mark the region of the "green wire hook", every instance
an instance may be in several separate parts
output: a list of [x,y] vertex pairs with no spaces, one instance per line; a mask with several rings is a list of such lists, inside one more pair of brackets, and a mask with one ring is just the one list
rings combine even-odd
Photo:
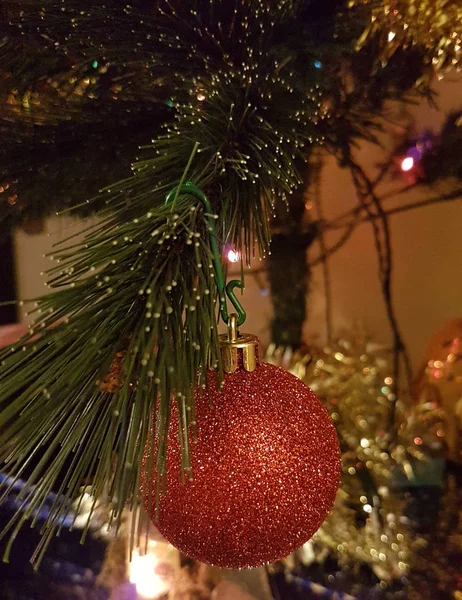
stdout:
[[206,195],[196,186],[192,182],[187,182],[172,189],[166,196],[166,204],[170,203],[179,193],[189,194],[198,198],[204,205],[210,244],[213,258],[214,270],[220,305],[220,314],[223,321],[228,325],[229,317],[227,303],[227,296],[236,311],[238,316],[237,325],[240,326],[246,321],[246,313],[235,294],[234,289],[237,288],[243,289],[243,284],[241,280],[232,280],[225,287],[225,281],[218,245],[216,234],[215,221],[212,211],[211,203]]

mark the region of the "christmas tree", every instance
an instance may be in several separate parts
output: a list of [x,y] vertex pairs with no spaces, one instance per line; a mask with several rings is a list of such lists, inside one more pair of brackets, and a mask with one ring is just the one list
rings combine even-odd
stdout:
[[[379,260],[381,286],[393,335],[394,354],[390,393],[396,396],[403,366],[410,379],[410,364],[394,310],[389,215],[354,152],[360,139],[375,143],[385,122],[388,101],[430,96],[432,79],[457,66],[461,47],[461,8],[455,2],[281,0],[277,2],[201,0],[189,3],[171,2],[94,5],[83,0],[65,3],[46,0],[39,8],[26,2],[3,3],[0,125],[3,136],[0,197],[2,208],[0,225],[5,233],[28,219],[70,210],[77,215],[97,214],[97,223],[87,227],[83,241],[75,235],[56,247],[47,280],[51,290],[27,309],[32,321],[27,335],[3,352],[0,379],[0,424],[4,436],[0,457],[6,472],[5,495],[19,476],[27,480],[20,508],[4,531],[14,535],[55,490],[57,495],[42,529],[43,537],[34,558],[38,562],[79,494],[83,481],[90,480],[95,504],[104,494],[112,509],[112,522],[120,524],[126,506],[135,511],[148,495],[154,521],[158,518],[166,488],[194,476],[194,441],[201,429],[202,402],[218,393],[238,396],[246,384],[225,386],[237,369],[248,383],[258,370],[260,389],[288,385],[294,398],[303,393],[296,383],[275,382],[270,369],[265,384],[252,341],[238,334],[246,316],[233,290],[244,285],[243,279],[225,284],[220,258],[225,247],[236,249],[244,265],[254,257],[267,257],[276,313],[272,337],[277,346],[301,347],[308,275],[305,250],[315,238],[322,240],[326,225],[320,213],[317,222],[306,220],[304,192],[316,180],[320,153],[330,154],[351,173],[360,205],[347,222],[345,235],[364,218],[372,224]],[[422,170],[412,186],[444,176],[460,180],[460,162],[453,150],[460,141],[460,117],[452,114],[431,151],[415,142]],[[326,442],[323,476],[335,487],[336,445]],[[221,354],[217,320],[218,313],[230,329]],[[432,202],[452,200],[461,195],[458,185]],[[434,172],[444,156],[451,156],[444,171]],[[219,431],[211,429],[207,441],[219,439]],[[335,250],[322,246],[322,261]],[[245,345],[242,357],[234,352],[236,344]],[[238,315],[229,315],[228,298]],[[166,457],[175,451],[176,467]],[[174,515],[179,495],[168,509]],[[267,417],[274,431],[281,424]],[[287,251],[298,255],[287,263]],[[321,415],[318,434],[324,432]]]

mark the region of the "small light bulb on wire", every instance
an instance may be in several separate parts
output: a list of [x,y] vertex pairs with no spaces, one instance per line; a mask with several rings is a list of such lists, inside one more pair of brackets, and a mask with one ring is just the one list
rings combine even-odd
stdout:
[[230,263],[237,263],[240,259],[240,254],[239,252],[232,249],[229,249],[227,253],[227,258]]
[[414,165],[414,158],[409,156],[403,159],[401,163],[401,170],[404,172],[408,172],[413,169]]
[[151,552],[141,556],[136,548],[132,555],[132,559],[129,565],[130,582],[136,585],[136,589],[140,598],[144,600],[153,600],[162,596],[170,590],[165,581],[156,572],[156,568],[158,564],[158,558]]

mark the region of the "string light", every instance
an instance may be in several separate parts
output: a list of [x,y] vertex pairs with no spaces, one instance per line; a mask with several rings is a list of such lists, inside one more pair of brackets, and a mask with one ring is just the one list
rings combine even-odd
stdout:
[[[129,574],[130,582],[136,585],[136,589],[139,597],[145,600],[153,600],[158,598],[165,594],[169,591],[169,587],[165,579],[160,576],[155,572],[159,562],[151,547],[147,554],[141,555],[138,550],[133,550],[132,559],[129,565]],[[151,541],[150,546],[155,547],[156,543]]]
[[413,169],[415,162],[413,157],[407,156],[402,160],[401,165],[401,170],[404,172],[408,172]]
[[233,249],[229,249],[227,253],[227,258],[230,263],[237,263],[240,259],[240,253],[237,251]]

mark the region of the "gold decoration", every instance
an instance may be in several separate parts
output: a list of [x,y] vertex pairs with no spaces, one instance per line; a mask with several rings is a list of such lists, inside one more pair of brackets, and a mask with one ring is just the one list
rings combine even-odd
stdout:
[[335,422],[344,447],[342,459],[343,469],[341,491],[338,495],[334,509],[314,538],[314,548],[318,551],[323,547],[328,547],[337,554],[340,564],[346,564],[352,561],[369,563],[376,574],[384,582],[407,573],[409,566],[409,534],[401,524],[402,508],[398,499],[388,491],[392,472],[396,464],[389,447],[390,433],[387,427],[392,404],[396,401],[390,371],[391,354],[388,350],[372,341],[358,325],[353,331],[346,333],[338,340],[325,347],[311,362],[304,379],[325,402]]
[[[342,482],[333,510],[309,544],[309,551],[303,548],[290,559],[304,563],[314,560],[323,561],[328,553],[335,555],[341,567],[368,563],[384,585],[405,575],[409,578],[406,590],[408,599],[431,600],[431,589],[427,594],[420,573],[430,572],[444,583],[446,589],[453,585],[454,573],[450,570],[444,575],[444,545],[450,543],[452,548],[460,547],[461,518],[457,524],[457,499],[461,497],[454,485],[445,489],[442,510],[438,517],[437,531],[450,530],[451,518],[453,529],[449,543],[447,536],[441,543],[432,539],[433,531],[427,536],[415,535],[408,526],[409,520],[406,516],[406,501],[394,489],[398,474],[404,486],[407,478],[410,486],[420,483],[419,478],[436,477],[445,445],[446,416],[438,394],[423,391],[415,403],[407,390],[399,389],[399,397],[395,398],[391,366],[392,353],[371,340],[359,326],[323,348],[311,347],[304,356],[270,347],[270,359],[294,373],[304,373],[303,379],[324,401],[334,420],[342,443]],[[425,461],[438,460],[427,468]]]
[[454,319],[445,324],[432,338],[426,353],[426,358],[415,383],[416,391],[420,398],[431,395],[437,397],[446,420],[446,433],[447,457],[454,462],[462,463],[462,319]]
[[219,336],[219,340],[223,363],[223,369],[225,373],[233,373],[238,369],[240,362],[246,371],[252,372],[256,369],[258,362],[258,354],[259,340],[256,336],[249,334],[240,334],[237,327],[237,315],[233,314],[229,315],[228,333]]
[[457,0],[387,0],[379,2],[372,0],[350,0],[349,6],[366,5],[371,6],[371,20],[358,42],[359,49],[372,37],[379,36],[382,40],[382,52],[380,58],[382,62],[387,62],[400,47],[409,47],[416,46],[425,53],[429,64],[437,71],[457,66],[460,62],[462,43],[462,4]]

